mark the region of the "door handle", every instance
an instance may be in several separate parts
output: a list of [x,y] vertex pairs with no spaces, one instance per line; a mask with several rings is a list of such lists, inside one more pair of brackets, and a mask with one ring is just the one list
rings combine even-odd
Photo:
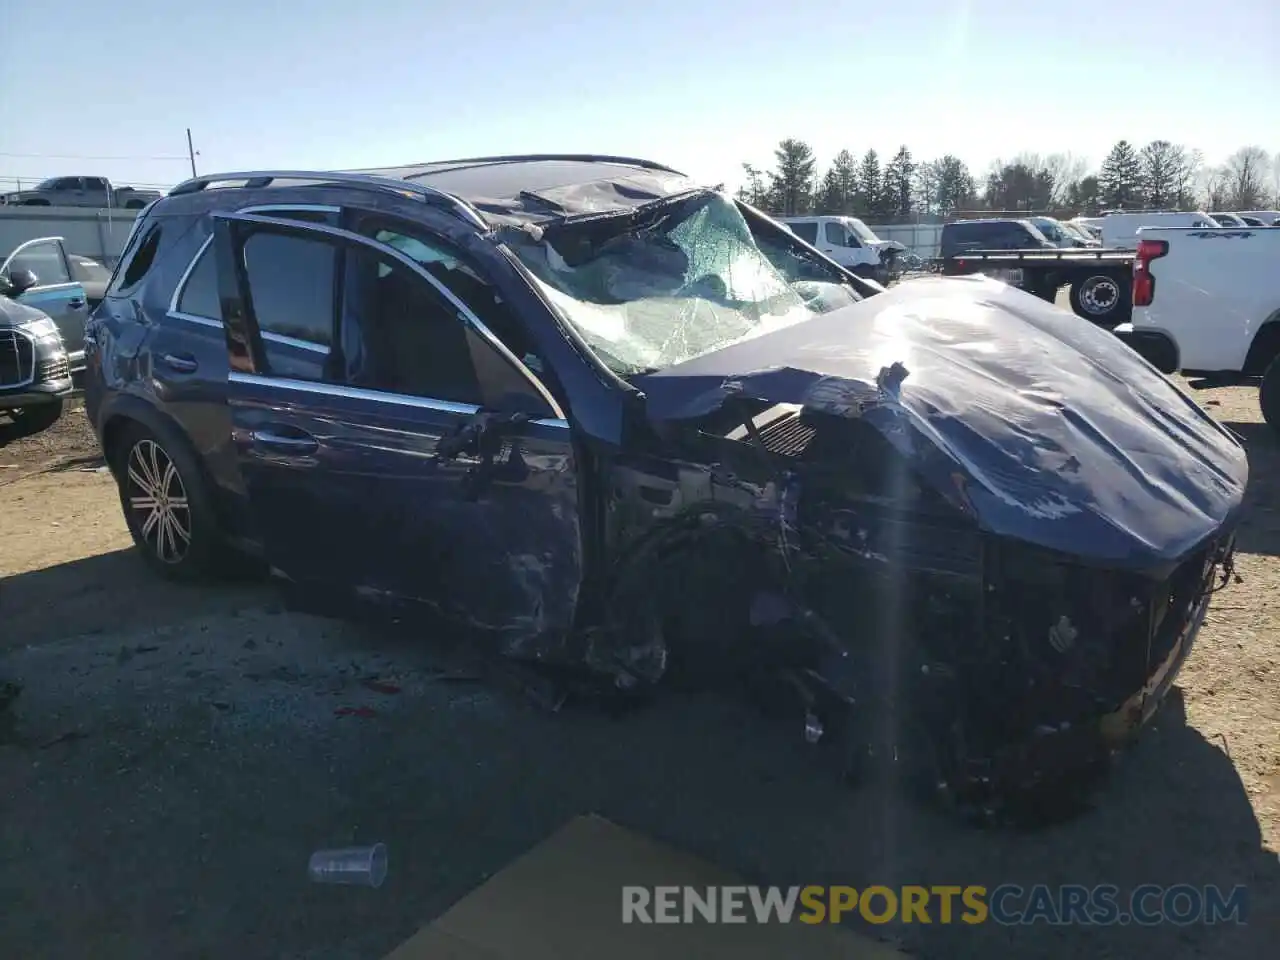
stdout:
[[250,436],[254,443],[263,447],[281,452],[296,454],[311,453],[318,449],[318,442],[313,436],[304,433],[288,434],[279,433],[269,427],[250,432]]
[[187,355],[164,354],[161,359],[165,365],[178,372],[188,373],[193,372],[198,368],[198,364],[194,357]]
[[82,298],[74,298],[68,301],[68,306],[72,309],[80,309],[86,306],[86,300]]

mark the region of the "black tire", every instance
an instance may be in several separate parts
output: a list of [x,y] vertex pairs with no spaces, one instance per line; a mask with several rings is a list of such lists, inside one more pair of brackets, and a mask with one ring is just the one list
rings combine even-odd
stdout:
[[1096,324],[1111,327],[1126,321],[1131,313],[1130,279],[1111,273],[1100,272],[1095,274],[1087,274],[1072,282],[1069,293],[1070,306],[1074,313]]
[[14,439],[33,436],[49,428],[60,419],[63,409],[63,401],[59,398],[53,401],[7,411],[14,424]]
[[1259,391],[1259,402],[1264,420],[1276,433],[1280,435],[1280,355],[1271,361],[1263,376]]
[[108,453],[117,482],[121,505],[132,539],[148,565],[167,578],[188,583],[222,575],[230,552],[222,538],[208,485],[195,457],[185,445],[158,436],[141,423],[133,422],[124,428]]
[[21,205],[34,206],[51,206],[50,201],[43,199],[30,199],[23,202]]

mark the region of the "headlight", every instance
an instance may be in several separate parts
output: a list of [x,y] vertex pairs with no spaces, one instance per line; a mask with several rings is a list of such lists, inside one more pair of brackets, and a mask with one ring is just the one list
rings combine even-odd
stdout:
[[47,317],[28,321],[22,325],[22,329],[34,338],[39,340],[60,338],[58,329],[53,320]]

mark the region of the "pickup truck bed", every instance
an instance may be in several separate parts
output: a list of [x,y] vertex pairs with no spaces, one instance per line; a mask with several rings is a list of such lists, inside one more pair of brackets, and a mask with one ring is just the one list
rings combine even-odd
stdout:
[[1131,274],[1135,256],[1133,251],[1114,249],[1066,248],[1055,250],[1036,249],[1020,250],[971,250],[942,259],[940,273],[951,276],[977,273],[998,274],[1003,271],[1020,271],[1021,276],[1016,285],[1051,301],[1061,286],[1071,285],[1071,307],[1077,314],[1101,326],[1111,327],[1128,320],[1131,308],[1130,295]]

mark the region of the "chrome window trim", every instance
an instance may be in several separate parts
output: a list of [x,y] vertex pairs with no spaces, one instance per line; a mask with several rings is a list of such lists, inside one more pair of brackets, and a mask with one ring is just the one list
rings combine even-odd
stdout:
[[[337,240],[372,249],[404,266],[427,282],[457,310],[463,323],[470,326],[518,371],[555,414],[554,419],[565,419],[563,411],[546,387],[456,295],[415,260],[397,249],[366,236],[342,228],[308,222],[287,222],[286,225],[294,229],[322,234]],[[233,214],[236,219],[269,226],[280,225],[282,221],[254,214]]]
[[[355,387],[233,371],[229,375],[229,381],[284,390],[292,390],[347,399],[363,400],[469,416],[480,412],[481,407],[475,405]],[[536,419],[529,422],[540,425],[568,429],[570,424],[562,417]]]

